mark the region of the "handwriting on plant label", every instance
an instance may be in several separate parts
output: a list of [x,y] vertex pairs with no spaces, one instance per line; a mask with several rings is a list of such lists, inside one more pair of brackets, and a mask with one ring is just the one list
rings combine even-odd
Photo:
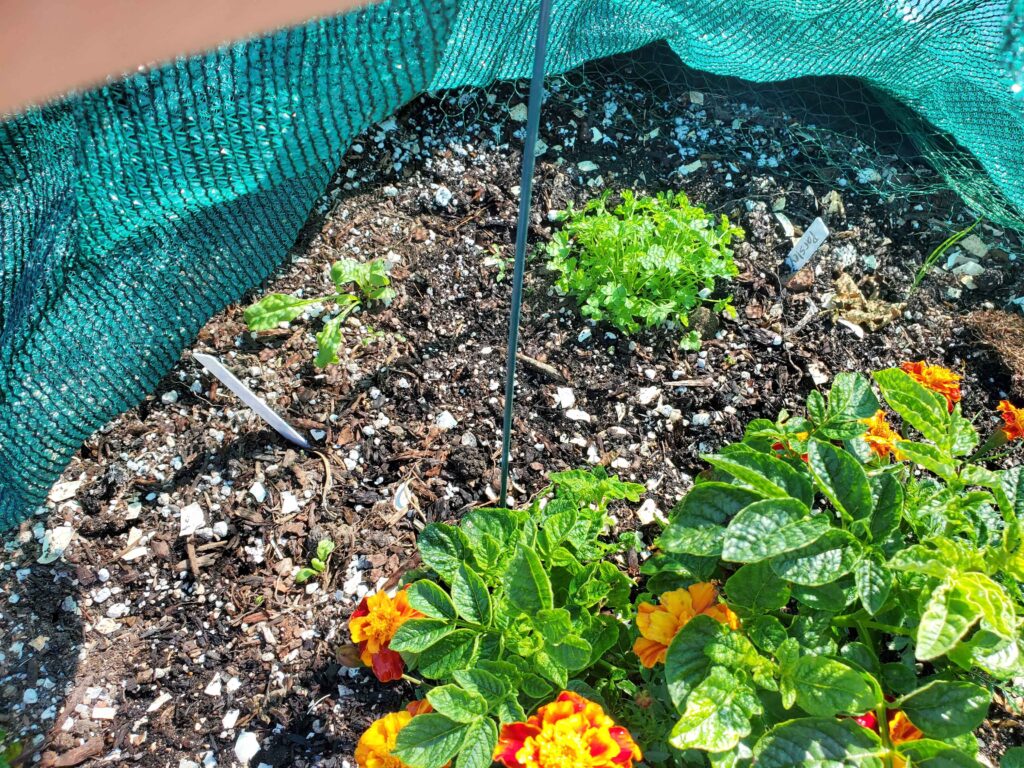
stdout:
[[786,269],[790,272],[796,272],[804,267],[829,235],[829,229],[819,216],[813,222],[787,256],[785,263]]

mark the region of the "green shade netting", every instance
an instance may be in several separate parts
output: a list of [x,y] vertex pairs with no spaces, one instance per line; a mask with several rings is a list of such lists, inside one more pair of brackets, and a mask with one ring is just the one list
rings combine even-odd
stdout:
[[[282,260],[353,137],[425,90],[474,85],[529,75],[538,4],[527,0],[394,0],[341,17],[318,21],[165,66],[0,123],[0,530],[29,515],[86,437],[153,390],[208,318],[269,276]],[[1024,211],[1024,103],[1020,98],[1023,2],[987,0],[556,0],[547,69],[558,74],[591,60],[665,40],[690,67],[761,82],[807,75],[856,76],[913,110],[926,123],[970,152],[1011,210]]]

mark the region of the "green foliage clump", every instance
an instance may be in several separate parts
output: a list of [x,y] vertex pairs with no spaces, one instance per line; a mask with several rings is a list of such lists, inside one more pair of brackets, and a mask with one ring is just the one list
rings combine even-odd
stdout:
[[[637,197],[631,190],[621,192],[622,201],[611,210],[608,206],[610,192],[576,210],[571,207],[560,215],[564,225],[547,245],[547,268],[557,273],[557,289],[578,299],[584,317],[609,323],[627,334],[673,321],[686,328],[691,311],[705,303],[712,303],[716,312],[733,312],[730,298],[712,299],[718,279],[728,281],[738,273],[729,246],[733,239],[743,237],[742,230],[730,224],[724,215],[718,220],[698,206],[691,205],[683,192]],[[687,347],[698,347],[700,339],[693,331],[683,340]]]
[[[984,444],[956,398],[936,392],[902,369],[888,369],[872,375],[840,373],[827,393],[811,392],[804,414],[751,421],[742,440],[704,457],[710,466],[679,504],[640,569],[628,575],[614,558],[626,548],[643,548],[637,534],[609,542],[609,501],[639,501],[645,486],[622,482],[600,469],[553,474],[553,486],[525,510],[483,509],[470,512],[458,526],[431,524],[418,541],[425,570],[410,577],[408,603],[423,615],[401,624],[390,641],[434,711],[416,716],[400,731],[393,754],[413,768],[487,768],[502,731],[569,689],[600,705],[642,748],[644,765],[725,768],[821,768],[825,766],[952,768],[978,765],[979,745],[974,731],[983,723],[996,691],[1023,675],[1024,555],[1024,468],[995,469],[985,464],[990,450],[1017,436],[1000,429]],[[1002,767],[1021,766],[1024,752],[1010,750]]]
[[[292,321],[301,315],[305,307],[320,303],[333,302],[338,310],[316,335],[318,350],[314,363],[319,369],[340,361],[337,352],[343,340],[343,324],[350,314],[360,306],[364,300],[388,303],[395,297],[390,282],[387,263],[381,259],[364,262],[346,258],[335,262],[330,269],[331,280],[337,293],[309,299],[303,299],[288,294],[272,293],[245,309],[243,314],[250,331],[262,331],[274,329],[281,323]],[[349,285],[355,285],[358,293],[346,290]]]
[[[873,374],[883,400],[915,436],[905,438],[886,424],[866,441],[866,420],[880,421],[882,406],[866,376],[838,375],[827,398],[816,391],[808,400],[806,418],[782,414],[777,421],[752,421],[742,441],[704,458],[715,468],[677,507],[659,543],[676,569],[724,579],[725,598],[742,619],[739,633],[700,616],[683,627],[668,650],[664,678],[680,717],[668,737],[673,749],[703,751],[712,765],[750,765],[737,757],[753,754],[755,766],[811,766],[822,755],[843,765],[975,765],[978,747],[973,731],[985,720],[992,694],[976,680],[1008,681],[1024,672],[1020,628],[1024,548],[1018,515],[1024,507],[1024,473],[1019,467],[995,472],[977,463],[978,433],[960,409],[897,368]],[[898,711],[915,728],[914,738],[902,740],[889,726]],[[870,728],[852,719],[870,713]]]
[[436,712],[418,716],[400,733],[395,754],[411,767],[438,768],[462,751],[459,764],[471,768],[489,767],[498,735],[497,725],[525,720],[527,711],[548,700],[601,661],[610,648],[628,642],[628,628],[615,616],[630,614],[631,580],[604,557],[619,547],[601,540],[611,523],[605,508],[615,499],[639,500],[644,486],[622,482],[599,469],[593,472],[569,471],[552,475],[553,488],[525,510],[487,509],[471,511],[457,527],[437,523],[424,528],[418,546],[427,573],[408,587],[409,604],[426,616],[403,623],[390,643],[391,650],[401,652],[412,672],[431,685],[426,697]]

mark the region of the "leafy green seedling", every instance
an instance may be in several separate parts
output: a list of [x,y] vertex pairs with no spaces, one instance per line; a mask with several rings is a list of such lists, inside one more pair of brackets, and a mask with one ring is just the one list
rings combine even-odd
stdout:
[[[334,263],[329,273],[336,292],[332,295],[306,299],[287,294],[271,293],[246,309],[243,314],[250,331],[262,331],[274,329],[280,324],[294,320],[300,316],[305,308],[314,304],[332,302],[338,311],[326,321],[323,327],[316,335],[318,350],[314,363],[319,369],[339,362],[338,349],[344,340],[343,331],[344,323],[354,310],[360,307],[363,301],[377,301],[387,304],[394,298],[394,291],[391,287],[387,264],[382,258],[363,263],[347,257]],[[347,286],[355,284],[358,294],[346,290]]]
[[326,573],[329,559],[336,546],[334,542],[330,539],[321,539],[318,544],[316,554],[310,561],[310,566],[300,569],[296,575],[295,580],[297,584],[302,584],[314,577],[321,576]]
[[[711,304],[716,312],[734,313],[730,297],[714,298],[717,280],[729,280],[738,273],[730,246],[733,239],[742,237],[744,231],[730,224],[725,215],[717,220],[700,207],[691,205],[683,193],[638,196],[628,190],[621,192],[622,202],[613,208],[608,208],[609,192],[576,211],[571,207],[560,215],[564,225],[547,246],[547,269],[557,273],[556,289],[577,299],[584,317],[609,323],[628,335],[640,329],[674,323],[687,328],[691,311],[704,304]],[[700,336],[693,330],[681,337],[681,347],[692,350],[700,347]]]

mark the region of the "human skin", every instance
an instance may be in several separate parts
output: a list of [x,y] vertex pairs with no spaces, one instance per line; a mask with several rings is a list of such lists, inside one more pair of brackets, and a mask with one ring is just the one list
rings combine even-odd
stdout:
[[116,79],[144,67],[150,67],[183,55],[199,53],[226,43],[341,12],[366,4],[367,0],[0,0],[0,116],[12,114],[36,104],[41,104],[70,91],[88,88],[111,78]]

